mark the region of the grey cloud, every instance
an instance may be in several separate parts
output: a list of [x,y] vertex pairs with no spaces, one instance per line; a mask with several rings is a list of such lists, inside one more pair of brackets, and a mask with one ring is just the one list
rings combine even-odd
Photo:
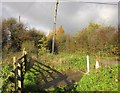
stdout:
[[[1,0],[3,2],[55,2],[57,0],[16,0],[18,1],[14,0],[3,0],[5,1]],[[118,2],[120,0],[58,0],[61,1],[75,1],[73,2],[78,1],[91,2]]]
[[[117,6],[107,5],[103,5],[89,4],[85,4],[78,2],[60,2],[58,8],[57,25],[57,29],[62,24],[65,30],[65,31],[72,34],[87,26],[90,22],[94,22],[103,24],[108,25],[117,26]],[[23,16],[23,18],[28,25],[35,26],[42,30],[44,30],[51,31],[53,28],[53,19],[54,15],[55,2],[41,2],[33,3],[29,2],[25,3],[25,2],[20,3],[16,3],[12,2],[14,3],[4,3],[3,6],[3,15],[4,17],[8,17],[13,16],[11,17],[16,17],[20,15],[21,15],[21,20]],[[107,12],[107,14],[103,14],[106,12]]]
[[[65,9],[64,6],[66,3],[64,4],[63,3],[59,9],[59,13],[60,13],[58,16],[58,20],[59,26],[61,22],[64,25],[62,26],[67,28],[65,29],[69,32],[79,31],[81,27],[82,28],[85,27],[88,23],[93,22],[102,23],[100,24],[110,25],[117,26],[117,6],[113,6],[107,5],[108,6],[103,5],[89,4],[73,3],[67,3],[67,5],[65,7],[67,7],[67,9]],[[113,14],[112,12],[108,14],[113,15],[113,16],[107,23],[106,20],[108,19],[103,19],[99,16],[102,16],[99,14],[102,14],[104,9],[106,9],[107,8],[109,10],[113,11]],[[103,15],[105,15],[104,13]],[[70,11],[67,11],[68,10]],[[62,20],[63,19],[65,20]]]

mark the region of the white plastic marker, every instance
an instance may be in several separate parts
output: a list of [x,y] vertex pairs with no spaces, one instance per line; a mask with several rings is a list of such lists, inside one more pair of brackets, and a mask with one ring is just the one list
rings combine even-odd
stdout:
[[87,54],[87,73],[91,72],[90,71],[89,64],[89,56]]
[[99,67],[98,56],[96,59],[96,69],[99,69],[100,65]]

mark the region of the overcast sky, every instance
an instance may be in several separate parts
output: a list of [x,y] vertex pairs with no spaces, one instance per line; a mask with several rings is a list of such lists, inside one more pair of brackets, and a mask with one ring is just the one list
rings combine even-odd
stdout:
[[[94,22],[99,24],[108,25],[114,26],[117,27],[118,19],[118,6],[116,5],[98,4],[86,3],[82,3],[78,0],[73,1],[73,0],[65,0],[68,1],[70,2],[63,2],[64,0],[58,0],[62,2],[60,2],[59,1],[57,20],[57,29],[61,24],[66,32],[74,34],[75,33],[81,29],[87,26],[90,22]],[[41,0],[41,2],[38,2],[38,0],[34,0],[34,2],[13,2],[15,0],[12,0],[12,2],[7,2],[9,1],[5,0],[6,1],[2,2],[2,16],[3,20],[5,18],[13,17],[17,19],[18,19],[19,14],[21,17],[21,21],[25,23],[25,25],[29,28],[34,27],[40,30],[41,31],[45,32],[45,34],[48,34],[53,28],[53,23],[55,3],[56,2],[52,2],[57,0],[53,0],[51,3],[51,0],[43,0],[45,1]],[[83,0],[85,1],[99,2],[103,2],[117,4],[117,1],[119,0]]]

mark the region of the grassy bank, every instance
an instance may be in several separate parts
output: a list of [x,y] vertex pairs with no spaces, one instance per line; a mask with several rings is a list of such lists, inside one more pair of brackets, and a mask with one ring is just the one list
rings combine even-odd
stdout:
[[76,84],[78,84],[77,89],[77,91],[118,91],[118,65],[113,65],[115,66],[103,68],[97,71],[96,70],[92,70],[89,74],[85,74],[81,80]]

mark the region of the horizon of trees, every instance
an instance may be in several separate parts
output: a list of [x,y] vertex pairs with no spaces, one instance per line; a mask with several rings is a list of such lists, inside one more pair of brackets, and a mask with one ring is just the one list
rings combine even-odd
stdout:
[[[71,35],[67,33],[66,32],[62,26],[62,25],[58,28],[56,32],[55,47],[55,52],[59,53],[60,52],[78,52],[82,54],[91,54],[102,55],[106,54],[111,55],[117,55],[119,54],[118,41],[118,29],[114,27],[110,26],[106,26],[94,23],[90,23],[89,25],[78,32],[74,35]],[[2,46],[3,52],[6,51],[11,51],[16,52],[21,50],[23,46],[23,45],[28,47],[27,45],[29,44],[29,45],[29,49],[33,49],[33,48],[40,49],[39,45],[44,43],[45,41],[46,43],[46,49],[48,49],[51,53],[52,45],[52,36],[53,32],[51,31],[47,37],[43,32],[39,31],[34,28],[28,30],[26,27],[23,22],[18,23],[15,18],[9,18],[7,19],[2,20],[2,28],[0,32],[2,33]],[[43,39],[40,43],[39,41],[44,37],[44,41]],[[29,51],[33,51],[35,50],[31,50]],[[32,45],[32,48],[30,48],[31,47]]]

